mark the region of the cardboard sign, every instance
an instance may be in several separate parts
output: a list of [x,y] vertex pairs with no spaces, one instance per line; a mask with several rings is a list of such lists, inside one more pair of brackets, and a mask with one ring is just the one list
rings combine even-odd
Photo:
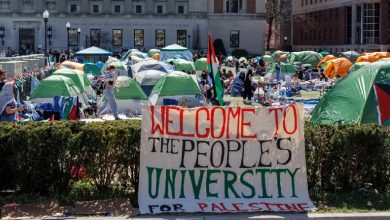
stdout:
[[316,209],[308,196],[304,142],[304,130],[303,105],[292,105],[285,108],[272,108],[206,107],[191,109],[185,109],[175,106],[143,106],[143,117],[140,159],[139,206],[141,214],[150,214],[166,212],[220,212],[297,211],[307,211]]

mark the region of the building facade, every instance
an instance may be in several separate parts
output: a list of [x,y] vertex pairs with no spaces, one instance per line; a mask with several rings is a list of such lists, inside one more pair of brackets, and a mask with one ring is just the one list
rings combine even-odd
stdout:
[[[35,50],[44,49],[45,31],[42,15],[44,10],[48,10],[50,14],[48,21],[48,49],[54,49],[65,50],[75,48],[83,48],[91,46],[96,46],[115,51],[124,48],[131,48],[144,49],[159,48],[175,43],[182,45],[194,50],[207,48],[207,33],[211,33],[214,39],[222,39],[227,52],[239,48],[246,49],[251,53],[264,53],[264,41],[265,9],[264,0],[0,0],[0,28],[4,28],[3,44],[0,44],[0,48],[24,49]],[[70,25],[69,29],[65,26],[68,22]]]
[[390,17],[389,10],[390,0],[293,0],[293,8],[292,12],[293,20],[293,48],[296,50],[327,50],[333,53],[352,50],[361,52],[382,51],[386,51],[390,49],[390,25],[389,21]]

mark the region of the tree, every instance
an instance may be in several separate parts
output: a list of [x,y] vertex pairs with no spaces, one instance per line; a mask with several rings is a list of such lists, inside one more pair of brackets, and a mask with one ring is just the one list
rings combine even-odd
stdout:
[[266,45],[266,50],[269,51],[270,49],[271,38],[273,33],[273,27],[276,21],[283,19],[285,21],[290,19],[291,15],[291,0],[266,0],[266,20],[268,24],[267,38]]

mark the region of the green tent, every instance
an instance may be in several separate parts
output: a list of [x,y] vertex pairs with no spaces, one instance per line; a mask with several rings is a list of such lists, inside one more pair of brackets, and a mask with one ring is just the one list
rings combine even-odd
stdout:
[[42,80],[41,82],[34,91],[31,96],[31,99],[44,98],[53,98],[55,95],[71,97],[80,94],[80,91],[71,79],[67,77],[60,75],[52,75]]
[[344,57],[348,59],[353,63],[355,63],[358,58],[361,55],[358,52],[354,51],[346,51],[348,52],[344,52],[340,53],[340,57]]
[[95,64],[91,63],[86,63],[88,64],[84,64],[84,72],[87,74],[91,73],[94,76],[98,76],[100,75],[100,71],[99,67]]
[[189,61],[182,59],[174,59],[173,62],[175,65],[176,70],[179,71],[183,71],[191,73],[195,70],[194,62]]
[[327,51],[323,50],[324,51],[319,52],[322,56],[326,56],[331,54]]
[[321,61],[322,57],[322,55],[316,52],[312,51],[303,51],[301,52],[294,52],[290,53],[289,60],[288,60],[290,64],[295,64],[293,63],[298,62],[302,64],[309,64],[313,67],[317,67],[318,63]]
[[271,55],[265,55],[261,58],[265,61],[263,62],[270,63],[274,63],[275,62]]
[[115,89],[114,92],[115,97],[120,100],[123,99],[132,99],[143,100],[147,100],[148,98],[145,94],[141,88],[136,82],[136,81],[129,77],[123,76],[119,77],[118,77],[117,81],[121,80],[123,77],[123,80],[125,80],[129,82],[128,86],[120,88],[121,89]]
[[196,95],[202,96],[202,93],[198,85],[191,76],[182,72],[176,71],[166,75],[162,78],[160,80],[154,87],[152,91],[150,97],[150,101],[155,105],[160,97],[169,96],[198,96]]
[[54,72],[53,75],[59,75],[67,77],[71,79],[76,87],[82,92],[85,92],[87,87],[90,86],[91,86],[91,84],[87,77],[83,72],[75,70],[68,69],[66,68],[61,68],[63,69],[59,69]]
[[123,55],[120,59],[120,61],[124,61],[130,56],[136,56],[143,59],[146,58],[148,58],[148,54],[140,52],[140,51],[136,49],[132,49],[130,50]]
[[350,73],[354,72],[358,70],[364,66],[370,63],[368,62],[358,62],[360,63],[356,63],[351,66],[349,70]]
[[[286,74],[291,73],[289,74],[294,74],[296,70],[296,67],[295,69],[294,65],[286,63],[280,63],[280,67],[281,73],[280,78],[281,76],[283,78]],[[269,77],[273,76],[271,77],[276,78],[275,72],[276,74],[276,68],[275,70],[276,63],[272,63],[265,77],[271,78]]]
[[[367,64],[341,80],[326,93],[314,110],[311,118],[311,122],[325,124],[336,124],[338,123],[353,124],[378,123],[378,103],[373,86],[373,84],[390,85],[390,79],[387,74],[390,74],[390,62],[377,61],[378,62]],[[387,121],[385,125],[390,125],[390,121]]]
[[198,71],[206,71],[208,68],[208,63],[207,58],[201,58],[197,60],[196,61],[194,65],[195,65],[195,70]]

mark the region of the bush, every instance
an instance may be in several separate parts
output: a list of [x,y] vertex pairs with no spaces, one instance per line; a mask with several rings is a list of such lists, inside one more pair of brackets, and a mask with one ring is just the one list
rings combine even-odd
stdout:
[[[58,122],[53,125],[40,122],[32,122],[16,127],[9,123],[0,123],[0,191],[9,190],[32,195],[69,195],[73,199],[105,198],[115,196],[122,197],[138,191],[139,154],[141,123],[137,121],[117,121],[98,123],[68,122]],[[375,189],[390,193],[390,128],[374,125],[351,125],[338,127],[305,123],[306,158],[308,182],[310,192],[313,197],[320,198],[328,193],[337,192],[352,192],[362,188]],[[71,171],[72,166],[85,168],[85,176],[83,180],[72,176]]]
[[248,51],[244,49],[236,49],[232,51],[232,56],[236,57],[237,58],[244,57],[248,57],[249,55]]

